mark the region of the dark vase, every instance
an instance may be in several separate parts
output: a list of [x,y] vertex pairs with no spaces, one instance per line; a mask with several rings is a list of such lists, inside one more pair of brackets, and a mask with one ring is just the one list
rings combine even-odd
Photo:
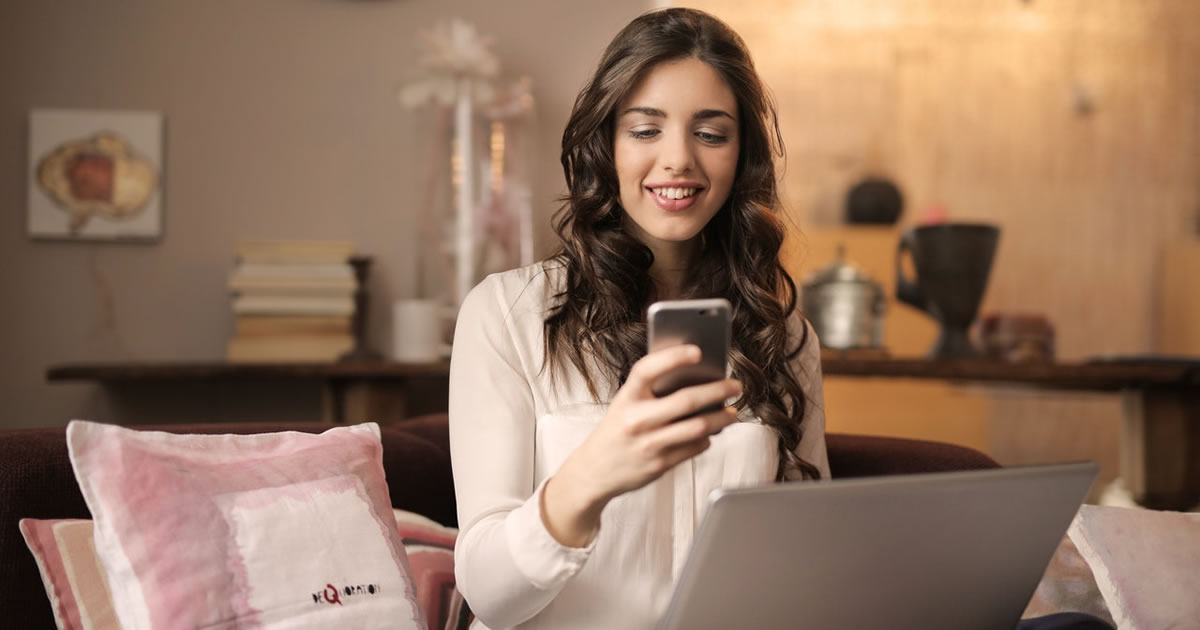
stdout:
[[[973,346],[968,336],[968,330],[977,315],[988,281],[999,237],[999,227],[984,224],[945,223],[912,228],[902,235],[896,254],[896,293],[899,300],[926,312],[941,324],[941,333],[930,353],[931,357],[944,358],[982,356],[982,352]],[[906,252],[910,255],[916,272],[915,280],[907,279],[900,264]]]

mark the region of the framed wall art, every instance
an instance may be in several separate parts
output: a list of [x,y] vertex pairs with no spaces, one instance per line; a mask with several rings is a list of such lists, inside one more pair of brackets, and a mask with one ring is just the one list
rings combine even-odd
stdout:
[[162,198],[163,164],[162,138],[163,118],[160,112],[57,109],[34,109],[30,115],[30,149],[28,195],[28,230],[31,237],[41,239],[84,240],[157,240],[162,234]]

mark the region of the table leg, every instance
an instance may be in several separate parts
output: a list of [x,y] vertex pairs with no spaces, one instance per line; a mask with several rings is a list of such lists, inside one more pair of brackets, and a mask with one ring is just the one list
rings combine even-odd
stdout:
[[344,401],[345,423],[375,422],[384,425],[405,419],[408,415],[407,384],[402,381],[355,381],[346,384]]
[[338,380],[327,380],[322,384],[321,397],[321,418],[323,423],[330,424],[345,424],[345,394],[346,382]]
[[379,382],[363,380],[332,380],[326,382],[322,393],[322,421],[331,424],[354,424],[373,421],[384,425],[404,419],[408,416],[406,382]]
[[381,380],[330,380],[325,382],[322,394],[322,417],[324,422],[332,424],[348,424],[374,421],[384,425],[397,422],[420,415],[434,413],[445,413],[448,401],[448,384],[444,377],[428,377],[417,376],[401,380],[397,379]]
[[1153,388],[1144,390],[1127,390],[1123,395],[1124,408],[1120,452],[1121,475],[1138,504],[1155,509],[1188,510],[1200,505],[1200,392],[1178,389]]

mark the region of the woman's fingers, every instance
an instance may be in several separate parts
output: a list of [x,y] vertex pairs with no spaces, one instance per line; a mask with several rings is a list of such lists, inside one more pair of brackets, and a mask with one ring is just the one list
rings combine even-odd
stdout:
[[730,425],[738,422],[738,410],[734,407],[724,407],[721,411],[708,414],[702,417],[708,425],[710,435],[714,435]]
[[698,455],[708,449],[711,444],[710,438],[706,435],[691,441],[682,443],[672,447],[663,453],[661,460],[663,466],[662,471],[668,470],[681,463]]
[[735,409],[727,407],[718,411],[669,424],[643,437],[645,451],[664,454],[672,451],[682,445],[700,440],[711,436],[731,424],[737,421],[737,413]]
[[742,390],[740,382],[733,379],[726,379],[710,383],[683,388],[665,397],[641,402],[637,406],[631,419],[631,427],[634,432],[646,431],[677,420],[693,417],[706,408],[723,407],[726,400],[740,395]]
[[652,386],[659,378],[674,369],[698,362],[701,357],[701,352],[698,346],[690,344],[683,344],[662,349],[648,354],[635,362],[625,383],[618,393],[619,397],[622,393],[639,397],[652,396]]
[[727,379],[684,388],[660,398],[653,395],[653,385],[670,371],[698,362],[701,355],[699,348],[693,345],[678,345],[648,354],[633,365],[629,376],[609,404],[606,419],[578,452],[596,453],[599,457],[584,457],[601,468],[611,468],[611,473],[598,476],[610,480],[614,495],[643,486],[679,463],[697,455],[709,447],[709,437],[736,420],[736,411],[724,407],[725,401],[740,395],[743,389],[737,380]]

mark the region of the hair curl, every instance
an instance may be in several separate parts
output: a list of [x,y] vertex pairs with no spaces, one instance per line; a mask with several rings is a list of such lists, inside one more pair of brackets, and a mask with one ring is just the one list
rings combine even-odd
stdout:
[[561,160],[568,191],[553,220],[562,247],[554,257],[566,266],[566,282],[545,322],[545,355],[552,374],[570,362],[584,375],[590,393],[599,399],[597,380],[591,370],[598,368],[615,382],[624,382],[634,362],[644,355],[646,340],[645,310],[657,293],[648,272],[654,259],[651,250],[623,229],[619,185],[613,153],[616,108],[649,70],[660,63],[693,57],[706,62],[722,76],[738,100],[741,144],[735,178],[728,200],[700,233],[698,246],[683,282],[683,298],[723,296],[731,302],[734,336],[730,357],[733,375],[744,383],[738,409],[749,409],[780,435],[778,479],[784,479],[787,469],[798,470],[806,477],[819,478],[818,468],[794,454],[801,437],[806,398],[792,365],[807,341],[807,326],[797,346],[789,348],[788,320],[796,309],[796,285],[778,259],[784,235],[774,167],[775,148],[782,156],[782,143],[773,102],[758,77],[744,42],[730,27],[704,11],[675,8],[648,12],[627,25],[608,46],[593,77],[577,97],[563,135]]

